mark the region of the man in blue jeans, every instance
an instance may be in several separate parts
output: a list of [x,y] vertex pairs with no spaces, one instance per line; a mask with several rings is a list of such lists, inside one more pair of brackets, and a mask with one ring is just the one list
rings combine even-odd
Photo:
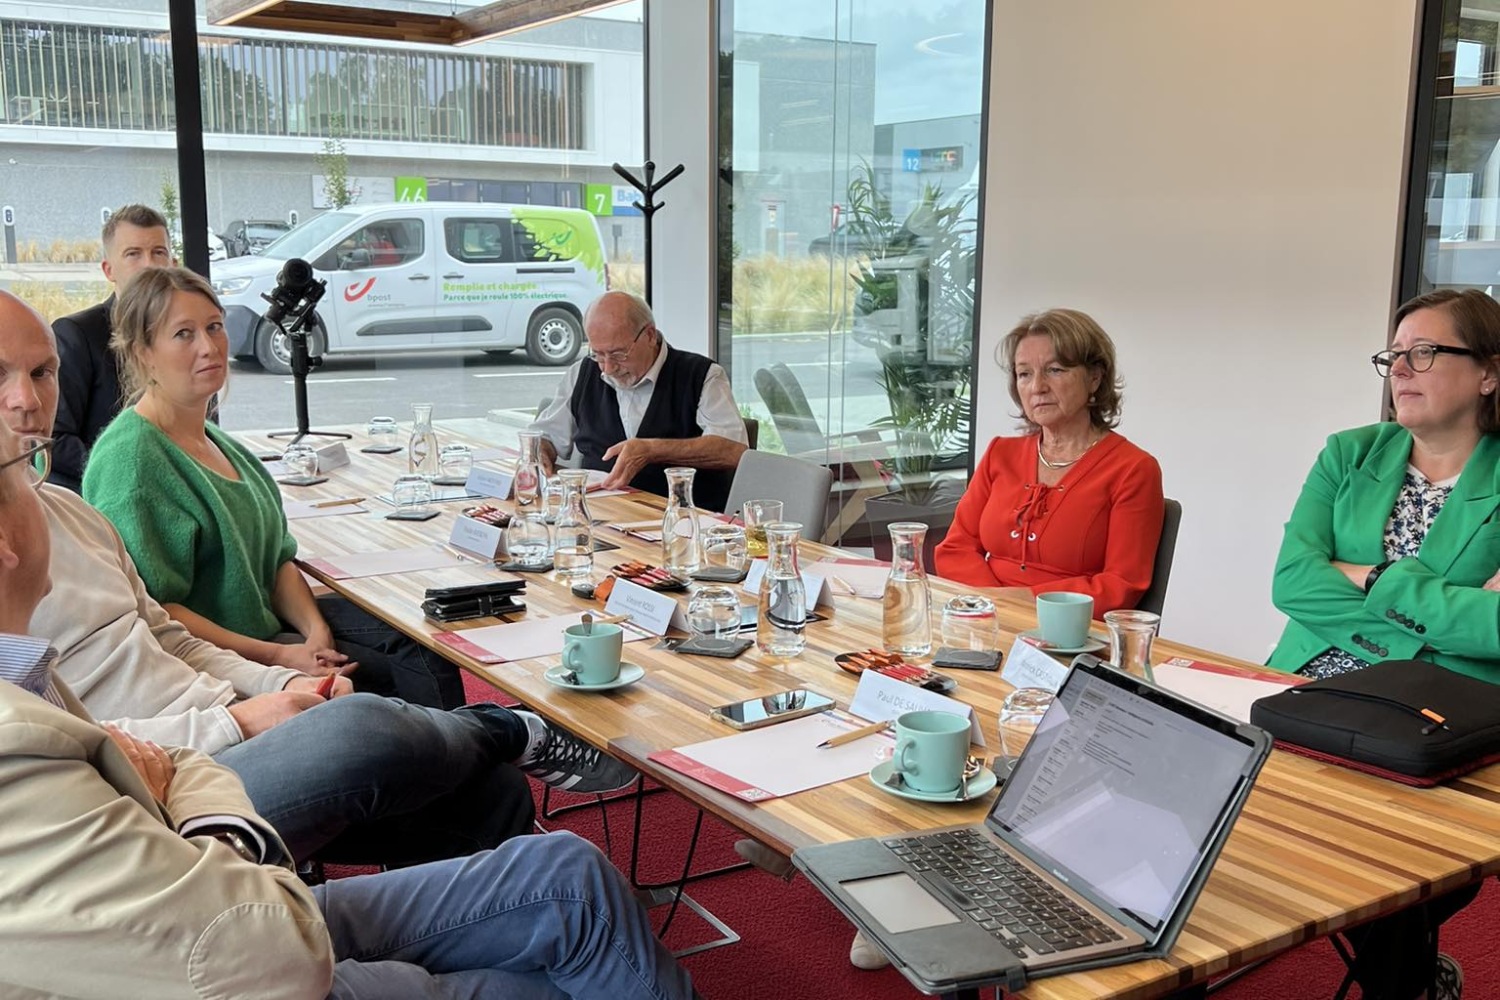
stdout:
[[[33,616],[33,627],[46,633],[60,653],[53,667],[90,712],[145,740],[204,751],[238,772],[258,812],[272,823],[298,861],[314,856],[351,863],[408,864],[468,854],[529,830],[534,813],[525,771],[554,786],[576,792],[605,791],[629,783],[634,772],[530,713],[482,705],[444,712],[367,694],[352,694],[348,677],[337,677],[329,700],[316,693],[322,678],[252,662],[192,636],[151,598],[110,522],[68,490],[44,483],[39,492],[50,535],[52,588]],[[0,291],[0,405],[4,422],[19,435],[46,437],[57,406],[58,359],[50,331],[35,313],[14,297]]]
[[172,749],[96,724],[50,668],[57,654],[47,639],[26,635],[34,610],[51,587],[46,513],[35,491],[42,479],[38,463],[51,441],[23,440],[0,426],[0,817],[0,995],[24,997],[112,998],[137,995],[167,1000],[254,996],[260,1000],[339,998],[607,997],[611,1000],[691,1000],[692,982],[653,935],[648,916],[625,881],[591,845],[569,834],[523,837],[469,857],[336,882],[310,891],[290,871],[288,853],[272,827],[255,813],[233,773],[194,750]]

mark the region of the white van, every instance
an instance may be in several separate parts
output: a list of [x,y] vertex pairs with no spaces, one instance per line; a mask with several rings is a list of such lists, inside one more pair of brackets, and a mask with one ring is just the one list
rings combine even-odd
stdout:
[[429,202],[351,206],[311,218],[268,246],[262,254],[213,263],[212,283],[224,303],[232,357],[256,360],[271,373],[289,373],[291,353],[287,336],[263,319],[268,305],[261,295],[272,290],[284,260],[304,258],[327,283],[308,347],[312,354],[477,349],[500,354],[524,348],[533,362],[554,367],[571,363],[583,343],[582,315],[588,304],[606,290],[604,251],[594,216],[580,209],[523,205]]

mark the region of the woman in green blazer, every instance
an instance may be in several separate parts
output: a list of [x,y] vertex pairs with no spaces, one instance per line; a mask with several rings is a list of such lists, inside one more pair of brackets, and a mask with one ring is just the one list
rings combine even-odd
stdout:
[[1397,421],[1333,434],[1309,475],[1286,528],[1273,580],[1273,602],[1290,620],[1268,663],[1279,669],[1315,677],[1331,676],[1387,659],[1428,659],[1461,673],[1500,683],[1500,400],[1500,303],[1480,291],[1439,290],[1409,301],[1399,309],[1392,348],[1373,357],[1376,368],[1389,380]]
[[[1389,383],[1396,421],[1333,434],[1309,475],[1285,530],[1273,583],[1273,601],[1290,619],[1268,663],[1279,669],[1319,678],[1356,670],[1382,660],[1424,658],[1469,675],[1500,683],[1500,390],[1500,303],[1478,290],[1439,290],[1409,301],[1398,310],[1392,346],[1371,359]],[[1365,997],[1400,1000],[1421,996],[1449,1000],[1461,996],[1462,970],[1449,955],[1431,956],[1426,937],[1477,896],[1477,884],[1350,930],[1355,974]]]

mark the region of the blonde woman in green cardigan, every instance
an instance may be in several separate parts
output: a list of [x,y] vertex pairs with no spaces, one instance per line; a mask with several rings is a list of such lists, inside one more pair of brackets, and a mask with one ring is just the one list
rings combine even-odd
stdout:
[[152,596],[196,636],[255,661],[319,675],[359,664],[352,676],[356,689],[448,709],[464,703],[458,669],[341,597],[315,598],[293,561],[297,544],[288,529],[276,486],[253,454],[205,418],[209,399],[223,388],[229,364],[221,305],[203,278],[179,267],[141,273],[120,295],[115,308],[113,342],[128,395],[135,399],[107,428],[91,451],[84,478],[84,497],[115,524]]

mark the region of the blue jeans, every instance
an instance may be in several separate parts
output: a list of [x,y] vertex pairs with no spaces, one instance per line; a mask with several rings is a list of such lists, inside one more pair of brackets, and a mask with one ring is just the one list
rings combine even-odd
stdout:
[[248,740],[220,751],[214,759],[238,773],[257,812],[272,825],[298,860],[314,857],[349,864],[410,864],[468,855],[529,831],[534,817],[533,795],[523,774],[509,763],[520,757],[528,741],[527,725],[510,710],[482,703],[446,712],[357,692],[305,711]]
[[465,696],[459,667],[430,651],[379,618],[338,595],[325,595],[317,599],[318,608],[330,628],[339,650],[359,662],[360,666],[350,677],[356,689],[436,708],[454,708],[464,704]]
[[569,832],[513,839],[497,849],[461,859],[325,883],[313,890],[327,923],[337,961],[331,998],[369,1000],[549,1000],[566,997],[615,1000],[688,1000],[696,996],[689,977],[653,934],[648,916],[623,877],[594,846]]

